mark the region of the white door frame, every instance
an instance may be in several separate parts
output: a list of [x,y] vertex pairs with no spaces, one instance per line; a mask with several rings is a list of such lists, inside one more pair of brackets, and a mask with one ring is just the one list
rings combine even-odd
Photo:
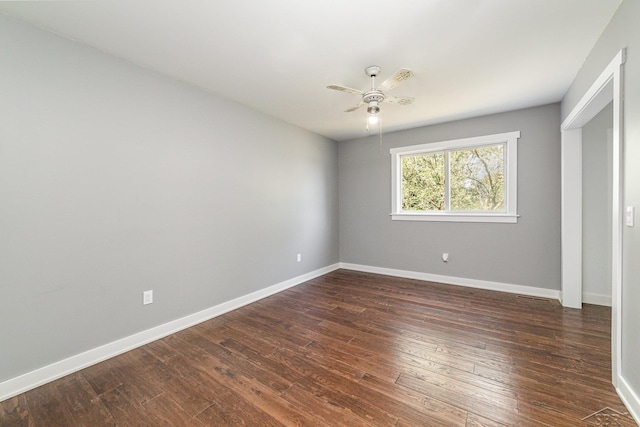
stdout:
[[621,329],[622,249],[623,153],[623,65],[626,59],[626,52],[623,48],[615,57],[586,92],[561,125],[561,179],[562,201],[561,235],[562,249],[562,304],[567,307],[582,308],[582,127],[587,123],[608,104],[613,101],[613,159],[612,171],[613,175],[612,202],[612,248],[611,252],[612,280],[612,383],[617,387],[621,364]]

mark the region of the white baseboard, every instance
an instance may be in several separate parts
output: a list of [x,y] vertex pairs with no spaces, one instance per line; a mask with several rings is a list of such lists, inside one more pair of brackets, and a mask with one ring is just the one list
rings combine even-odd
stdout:
[[618,387],[616,390],[618,394],[628,410],[630,415],[632,416],[638,425],[640,425],[640,398],[628,384],[623,377],[619,376],[618,379]]
[[254,302],[338,269],[340,265],[337,263],[293,278],[260,290],[220,304],[204,310],[132,335],[73,356],[0,383],[0,402],[49,382],[85,368],[143,345],[223,314]]
[[340,268],[358,271],[367,272],[398,277],[414,279],[468,287],[518,294],[560,300],[560,291],[534,287],[496,282],[456,277],[438,275],[426,273],[377,267],[346,263],[340,263]]
[[612,306],[612,302],[611,295],[604,295],[588,293],[583,293],[582,297],[583,303],[598,305],[610,307]]

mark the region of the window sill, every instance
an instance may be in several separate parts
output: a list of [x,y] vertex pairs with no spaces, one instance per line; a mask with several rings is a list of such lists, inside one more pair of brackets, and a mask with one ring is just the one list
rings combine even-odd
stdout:
[[518,215],[504,213],[504,214],[465,213],[426,213],[405,212],[401,213],[391,213],[391,220],[410,221],[432,221],[449,222],[502,223],[517,223]]

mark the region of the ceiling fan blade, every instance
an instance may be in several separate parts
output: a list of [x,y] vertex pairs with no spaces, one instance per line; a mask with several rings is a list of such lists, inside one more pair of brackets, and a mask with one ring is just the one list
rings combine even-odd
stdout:
[[416,98],[408,97],[404,97],[390,96],[386,95],[384,101],[382,102],[401,105],[408,105],[412,103],[415,99]]
[[384,92],[392,89],[401,83],[413,76],[412,70],[407,69],[400,69],[393,75],[387,79],[380,85],[378,89]]
[[365,102],[361,101],[360,103],[355,106],[350,108],[344,111],[347,112],[352,112],[360,108],[365,105],[366,105]]
[[362,96],[363,92],[359,90],[339,85],[335,85],[331,84],[333,85],[328,85],[327,88],[330,89],[339,91],[358,95]]

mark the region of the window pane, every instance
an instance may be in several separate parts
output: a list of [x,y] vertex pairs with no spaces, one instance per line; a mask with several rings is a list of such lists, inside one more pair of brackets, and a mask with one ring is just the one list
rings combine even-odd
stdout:
[[440,152],[425,155],[411,156],[406,156],[401,158],[402,164],[402,210],[425,211],[437,211],[445,209],[445,195],[444,152]]
[[450,156],[450,210],[455,211],[505,211],[504,170],[504,144],[488,146],[451,151]]

